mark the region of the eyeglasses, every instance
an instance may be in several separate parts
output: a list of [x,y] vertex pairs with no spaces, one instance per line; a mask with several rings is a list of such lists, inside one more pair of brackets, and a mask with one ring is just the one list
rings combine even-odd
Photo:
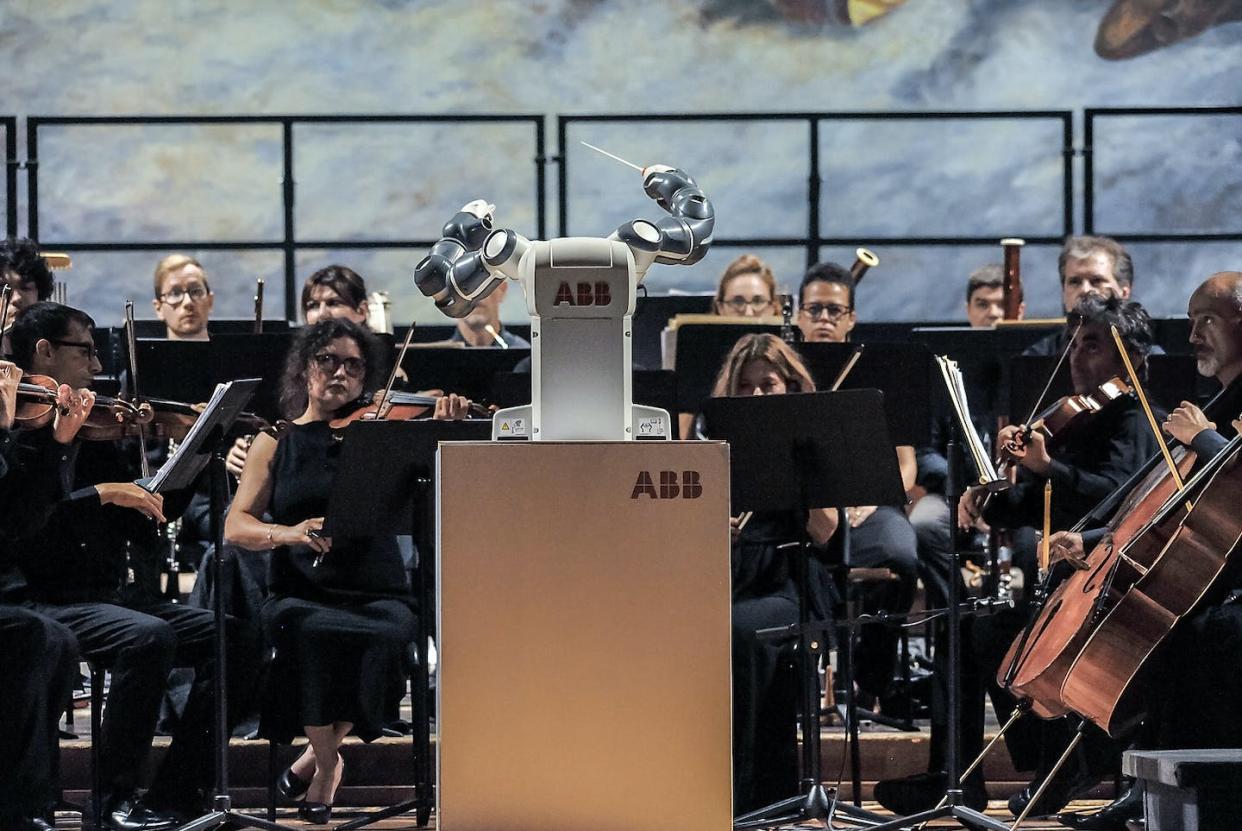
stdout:
[[765,298],[760,296],[756,296],[749,299],[743,297],[737,296],[720,301],[722,304],[727,306],[735,312],[739,314],[743,314],[748,310],[760,311],[771,306],[774,302],[769,298]]
[[805,314],[813,320],[825,315],[831,321],[835,321],[842,318],[853,310],[849,307],[834,303],[823,304],[817,303],[810,303],[801,307],[800,312]]
[[197,302],[205,298],[209,292],[204,286],[193,286],[187,290],[177,289],[158,295],[159,300],[170,305],[175,305],[179,304],[188,296],[193,302]]
[[84,343],[57,339],[48,339],[50,343],[60,346],[69,347],[73,347],[84,350],[87,357],[93,360],[98,358],[98,352],[93,342]]
[[317,369],[327,375],[333,375],[342,365],[347,375],[356,378],[364,377],[366,370],[366,362],[360,358],[352,357],[343,358],[333,353],[321,353],[314,356],[313,360]]

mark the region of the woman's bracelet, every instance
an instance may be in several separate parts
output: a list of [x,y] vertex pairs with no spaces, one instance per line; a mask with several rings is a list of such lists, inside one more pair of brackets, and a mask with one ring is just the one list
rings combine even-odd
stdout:
[[273,540],[273,533],[277,523],[272,523],[268,528],[266,535],[266,542],[269,548],[273,550],[276,546]]

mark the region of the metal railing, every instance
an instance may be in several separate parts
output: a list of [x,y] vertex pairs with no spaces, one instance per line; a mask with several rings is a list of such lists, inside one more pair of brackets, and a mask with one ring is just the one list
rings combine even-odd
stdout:
[[[295,255],[299,249],[324,248],[354,249],[421,248],[433,245],[436,239],[345,240],[301,239],[296,235],[294,208],[296,196],[294,172],[295,149],[294,126],[306,124],[428,124],[528,123],[532,127],[535,202],[538,233],[543,236],[546,229],[545,137],[544,116],[528,114],[480,114],[476,115],[317,115],[218,116],[31,116],[26,119],[28,186],[27,216],[28,235],[46,246],[68,251],[140,251],[164,249],[215,250],[282,250],[284,258],[285,315],[288,320],[297,319]],[[81,240],[41,240],[39,233],[39,137],[41,129],[58,126],[103,125],[217,125],[221,124],[279,125],[282,133],[282,179],[283,235],[279,241],[155,240],[120,242]],[[15,168],[10,167],[10,187],[16,192]],[[16,157],[14,132],[7,132],[12,141],[10,158]],[[11,229],[16,230],[16,215],[15,211],[9,215]]]
[[1097,158],[1095,146],[1096,121],[1113,117],[1136,117],[1182,116],[1191,117],[1222,115],[1242,116],[1242,107],[1169,107],[1165,108],[1088,108],[1084,110],[1084,201],[1083,220],[1084,232],[1088,234],[1102,233],[1121,242],[1193,242],[1242,241],[1242,218],[1236,219],[1238,231],[1219,233],[1186,232],[1180,233],[1147,232],[1137,233],[1112,233],[1107,227],[1097,230],[1096,203],[1096,166]]
[[[718,113],[670,113],[557,116],[557,141],[560,176],[558,184],[558,227],[561,235],[567,235],[570,213],[568,171],[568,131],[574,124],[609,122],[805,122],[809,133],[809,151],[807,161],[807,188],[808,216],[806,234],[800,237],[714,237],[713,246],[740,247],[776,246],[805,247],[807,266],[819,261],[820,247],[827,245],[850,245],[862,242],[887,246],[995,245],[998,236],[895,236],[839,237],[822,235],[820,201],[822,179],[820,165],[820,125],[826,122],[972,120],[1058,120],[1061,124],[1061,147],[1057,149],[1062,159],[1062,201],[1063,235],[1026,234],[1025,239],[1030,243],[1060,244],[1064,237],[1073,233],[1074,172],[1072,111],[1050,110],[1046,111],[973,111],[957,112],[935,111]],[[1022,229],[1013,229],[1012,235],[1021,235]]]
[[17,172],[22,163],[17,157],[17,116],[0,116],[0,125],[3,129],[5,137],[5,176],[6,236],[15,237],[18,231],[18,179]]

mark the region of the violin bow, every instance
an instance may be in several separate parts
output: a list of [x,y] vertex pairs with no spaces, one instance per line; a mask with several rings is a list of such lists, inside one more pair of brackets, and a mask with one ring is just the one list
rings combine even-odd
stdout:
[[[1131,382],[1135,390],[1150,427],[1179,492],[1185,491],[1185,485],[1162,435],[1142,385],[1133,366],[1118,329],[1115,325],[1110,325],[1111,334],[1119,352]],[[1193,503],[1188,499],[1186,506],[1188,511],[1193,508]]]
[[[137,365],[134,308],[132,300],[127,300],[124,307],[125,317],[125,334],[128,351],[131,391],[131,399],[137,406],[140,401],[138,369]],[[146,450],[146,443],[142,425],[138,424],[137,432],[140,455],[140,466],[142,477],[147,478],[151,476]]]
[[1064,347],[1040,395],[1036,401],[1030,413],[1022,424],[1029,427],[1029,423],[1040,410],[1051,388],[1053,382],[1059,373],[1078,334],[1083,324],[1081,320],[1079,320]]
[[404,358],[411,345],[415,325],[412,321],[401,348],[391,370],[385,386],[377,401],[374,417],[379,420],[384,404],[391,393]]
[[7,322],[8,314],[11,302],[12,288],[8,283],[5,283],[2,290],[0,290],[0,333],[7,332],[8,328]]

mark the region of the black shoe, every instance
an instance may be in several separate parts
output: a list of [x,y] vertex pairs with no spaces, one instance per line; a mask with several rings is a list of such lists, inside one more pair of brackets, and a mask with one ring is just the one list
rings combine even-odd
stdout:
[[312,802],[308,801],[299,806],[297,811],[299,818],[308,823],[319,825],[326,824],[330,821],[332,809],[332,805],[316,802]]
[[[874,799],[891,812],[901,816],[908,816],[932,809],[937,806],[945,795],[948,785],[948,778],[944,771],[919,774],[903,778],[877,782],[874,789]],[[985,810],[988,803],[985,784],[981,774],[975,772],[963,786],[963,805],[977,811]]]
[[1058,815],[1059,822],[1066,827],[1091,831],[1126,831],[1128,821],[1141,819],[1143,815],[1143,792],[1140,786],[1133,785],[1113,802],[1096,812],[1070,813],[1062,813]]
[[[1083,771],[1067,774],[1063,768],[1045,790],[1039,801],[1027,816],[1045,816],[1056,814],[1072,800],[1091,790],[1099,781],[1099,777]],[[1042,780],[1038,778],[1010,797],[1008,801],[1009,811],[1016,817],[1021,815],[1039,787]]]
[[298,777],[290,767],[284,770],[278,779],[276,785],[277,792],[286,800],[295,801],[303,799],[309,788],[311,783]]
[[113,804],[110,811],[106,812],[103,819],[105,828],[114,831],[168,831],[181,824],[177,818],[150,808],[143,804],[132,799],[125,799]]

